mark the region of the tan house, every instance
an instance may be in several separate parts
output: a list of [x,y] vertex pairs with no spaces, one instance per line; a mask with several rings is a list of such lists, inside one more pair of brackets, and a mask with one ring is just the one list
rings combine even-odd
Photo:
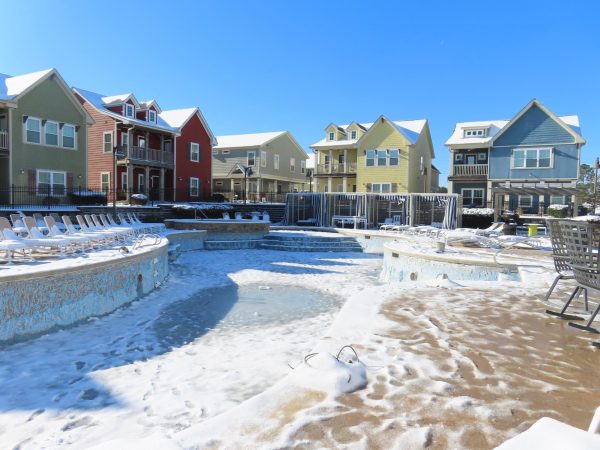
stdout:
[[308,181],[306,174],[306,161],[309,157],[289,132],[285,131],[221,136],[217,136],[217,146],[213,147],[212,165],[213,187],[213,194],[221,193],[226,196],[241,199],[245,198],[256,201],[283,201],[285,193],[303,191],[308,185]]
[[432,185],[432,168],[431,163],[434,157],[434,152],[427,120],[393,121],[382,115],[374,123],[363,123],[353,122],[347,125],[329,124],[325,130],[325,137],[310,147],[316,152],[315,181],[315,192],[366,192],[381,193],[430,192]]

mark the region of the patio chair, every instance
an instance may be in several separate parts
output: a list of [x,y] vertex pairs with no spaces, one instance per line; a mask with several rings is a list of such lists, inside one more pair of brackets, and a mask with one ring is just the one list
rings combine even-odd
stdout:
[[57,248],[60,254],[63,255],[63,250],[64,242],[49,241],[44,236],[44,240],[31,237],[24,238],[18,235],[13,229],[9,221],[5,218],[0,217],[0,230],[2,233],[5,240],[16,242],[26,246],[31,249],[31,257],[34,250],[39,251],[46,251],[55,252]]
[[10,214],[10,220],[12,223],[12,230],[19,235],[24,236],[28,235],[27,234],[27,229],[23,221],[23,217],[19,214]]
[[129,219],[126,218],[124,214],[120,213],[116,213],[120,221],[121,225],[127,226],[133,229],[135,233],[135,234],[139,234],[145,231],[145,227],[134,223]]
[[15,253],[20,251],[25,257],[27,254],[27,250],[29,250],[29,256],[28,261],[31,261],[32,259],[31,255],[32,251],[35,247],[29,243],[23,242],[20,240],[14,240],[6,238],[2,232],[2,229],[0,229],[0,251],[5,251],[5,257],[7,265],[11,265],[14,261]]
[[48,230],[48,237],[57,238],[67,239],[75,245],[81,245],[81,249],[84,253],[86,249],[86,244],[90,245],[90,249],[93,248],[92,242],[92,238],[81,235],[76,234],[70,235],[66,233],[61,231],[56,224],[55,219],[51,216],[45,216],[44,219],[46,226]]
[[118,225],[115,223],[111,223],[106,214],[100,214],[92,217],[97,217],[100,222],[104,227],[106,229],[113,230],[118,232],[128,239],[135,237],[135,233],[133,229],[129,227],[122,225]]
[[[600,224],[589,223],[570,220],[560,220],[559,224],[566,247],[570,265],[576,281],[582,288],[600,291]],[[595,333],[600,333],[592,324],[600,310],[600,302],[599,302],[585,325],[569,322],[569,326],[582,330],[589,331]]]
[[94,233],[90,231],[86,232],[85,230],[80,227],[79,231],[72,222],[69,216],[65,215],[62,218],[64,223],[67,228],[68,235],[73,236],[82,236],[90,238],[92,243],[98,246],[102,246],[110,241],[104,233]]
[[[557,274],[554,280],[544,298],[544,302],[548,303],[552,293],[561,280],[570,280],[574,279],[574,275],[569,263],[568,253],[561,231],[558,220],[554,219],[548,219],[547,224],[550,231],[550,237],[552,245],[552,255],[555,269]],[[577,298],[583,293],[585,297],[584,299],[587,310],[587,289],[577,285],[559,312],[547,309],[545,313],[565,319],[574,320],[578,320],[582,318],[566,314],[565,313],[572,301]]]
[[27,229],[30,237],[25,239],[34,239],[39,242],[46,246],[51,248],[56,247],[62,255],[69,250],[70,246],[74,244],[73,240],[65,238],[53,237],[48,237],[41,231],[37,225],[37,221],[32,217],[25,217],[23,220]]
[[45,222],[43,217],[42,214],[38,213],[33,213],[33,215],[32,215],[36,222],[38,228],[42,231],[47,231],[46,223]]
[[84,217],[80,215],[76,215],[76,219],[80,227],[80,232],[88,234],[93,235],[99,238],[103,236],[106,243],[114,242],[116,239],[115,233],[103,230],[97,230],[90,227]]
[[59,213],[50,213],[49,216],[51,216],[54,220],[56,227],[58,227],[59,230],[63,232],[63,233],[67,231],[66,227],[62,221],[62,220],[58,214]]

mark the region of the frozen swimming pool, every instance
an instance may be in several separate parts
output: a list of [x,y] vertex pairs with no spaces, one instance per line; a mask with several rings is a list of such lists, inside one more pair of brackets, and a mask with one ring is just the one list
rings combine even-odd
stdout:
[[258,284],[234,285],[203,290],[184,300],[173,303],[167,306],[155,323],[154,327],[158,340],[164,344],[175,347],[189,342],[211,330],[227,330],[234,333],[236,329],[249,327],[279,325],[306,318],[315,317],[323,313],[339,309],[343,303],[341,298],[298,286]]

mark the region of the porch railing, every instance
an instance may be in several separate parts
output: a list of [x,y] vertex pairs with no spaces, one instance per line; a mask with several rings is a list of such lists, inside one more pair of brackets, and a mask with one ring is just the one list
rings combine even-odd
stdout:
[[350,163],[340,163],[320,164],[317,166],[317,170],[316,175],[324,174],[328,174],[330,173],[334,174],[351,173],[356,173],[357,163],[354,162]]
[[174,165],[174,156],[172,151],[165,151],[156,149],[134,146],[121,148],[119,152],[122,157],[118,159],[123,159],[127,158],[138,161],[143,161],[151,163],[170,165]]
[[8,144],[9,144],[8,133],[7,131],[0,131],[0,150],[7,150],[9,149]]
[[488,164],[461,164],[459,165],[454,165],[453,176],[487,176],[488,172]]

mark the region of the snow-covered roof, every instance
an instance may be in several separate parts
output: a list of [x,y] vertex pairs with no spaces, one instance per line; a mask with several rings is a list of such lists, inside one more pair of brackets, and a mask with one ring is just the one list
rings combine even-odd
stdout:
[[139,104],[141,109],[148,109],[152,106],[154,106],[154,107],[158,113],[161,113],[162,111],[156,100],[152,99],[149,100],[143,101],[142,100]]
[[275,132],[256,133],[246,134],[232,135],[220,136],[216,136],[218,145],[214,148],[222,149],[220,148],[233,148],[256,147],[260,146],[286,133],[286,131],[279,131]]
[[213,147],[217,145],[217,141],[202,113],[197,106],[193,108],[185,108],[162,111],[159,115],[160,118],[165,121],[168,125],[181,131],[181,128],[196,114],[198,114],[201,121],[211,140]]
[[159,114],[157,118],[157,123],[150,122],[134,118],[126,117],[123,115],[110,110],[105,107],[111,103],[120,102],[117,98],[129,98],[129,96],[133,97],[133,94],[122,94],[114,96],[107,96],[78,88],[74,88],[72,89],[87,101],[100,112],[113,118],[118,119],[126,123],[129,123],[172,133],[176,133],[179,131],[175,128],[171,127]]
[[124,102],[129,98],[133,96],[133,94],[131,93],[124,93],[126,94],[121,94],[110,96],[103,96],[102,99],[105,105],[110,105]]
[[[398,121],[387,121],[390,123],[403,135],[407,138],[411,144],[416,143],[426,123],[426,119],[418,119],[420,120]],[[351,139],[329,141],[325,138],[310,146],[313,148],[325,147],[352,146],[358,142],[358,139]],[[367,131],[373,126],[374,122],[368,123],[361,123],[353,122],[350,124],[341,125],[337,126],[346,133],[349,126],[355,123]]]
[[14,99],[23,92],[54,70],[55,69],[48,69],[40,71],[29,73],[17,76],[12,76],[4,74],[0,74],[0,100],[10,101]]

